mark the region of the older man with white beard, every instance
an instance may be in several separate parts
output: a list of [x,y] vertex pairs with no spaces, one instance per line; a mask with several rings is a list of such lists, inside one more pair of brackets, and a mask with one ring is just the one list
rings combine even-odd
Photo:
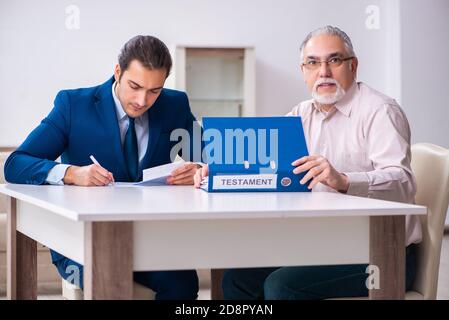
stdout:
[[[301,70],[306,84],[312,95],[312,99],[298,104],[287,116],[301,116],[306,140],[310,155],[296,160],[292,164],[294,173],[308,172],[299,183],[310,183],[308,187],[314,192],[324,191],[345,193],[352,195],[410,203],[413,203],[416,190],[415,180],[410,167],[411,154],[410,149],[410,128],[405,114],[394,100],[372,89],[365,84],[356,81],[358,62],[351,41],[346,33],[335,27],[327,26],[313,31],[306,37],[301,46]],[[225,272],[222,285],[225,299],[320,299],[368,295],[366,265],[339,265],[333,266],[282,267],[274,268],[230,269]],[[421,242],[421,226],[417,217],[407,216],[406,224],[406,290],[410,289],[414,280],[416,267],[416,253],[415,244]],[[208,167],[203,167],[195,174],[195,184],[198,188],[201,180],[208,174]]]

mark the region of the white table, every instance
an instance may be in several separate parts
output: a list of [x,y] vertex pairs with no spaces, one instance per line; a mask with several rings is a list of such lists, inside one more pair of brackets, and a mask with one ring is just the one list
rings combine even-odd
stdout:
[[405,284],[405,252],[404,248],[405,214],[416,215],[426,214],[426,207],[349,196],[335,193],[209,193],[187,186],[145,187],[141,188],[50,186],[10,185],[0,185],[0,192],[8,195],[8,297],[12,299],[36,298],[36,241],[84,265],[84,293],[86,299],[126,299],[132,297],[132,271],[140,271],[209,268],[221,268],[368,263],[378,266],[381,272],[380,289],[370,290],[370,298],[403,298]]

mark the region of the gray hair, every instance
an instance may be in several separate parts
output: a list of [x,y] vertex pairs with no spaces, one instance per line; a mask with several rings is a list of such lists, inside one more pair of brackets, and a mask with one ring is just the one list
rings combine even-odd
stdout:
[[304,49],[309,40],[313,37],[323,34],[337,36],[343,41],[345,48],[346,48],[349,55],[354,57],[356,56],[353,48],[352,43],[349,37],[345,32],[338,28],[333,26],[327,25],[329,26],[321,27],[309,33],[306,37],[302,43],[300,47],[300,57],[302,62],[304,58]]

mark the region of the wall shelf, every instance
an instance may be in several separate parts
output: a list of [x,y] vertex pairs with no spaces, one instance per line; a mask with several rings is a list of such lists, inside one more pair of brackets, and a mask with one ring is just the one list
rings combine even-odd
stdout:
[[255,57],[254,48],[229,48],[176,46],[175,57],[175,88],[187,92],[192,110],[199,121],[205,116],[255,116]]

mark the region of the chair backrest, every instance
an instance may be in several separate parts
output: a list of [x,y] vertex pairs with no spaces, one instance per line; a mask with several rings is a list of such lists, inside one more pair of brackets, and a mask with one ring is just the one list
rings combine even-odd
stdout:
[[411,166],[416,178],[417,186],[416,203],[428,207],[428,215],[421,218],[423,233],[422,242],[418,245],[417,256],[417,269],[416,278],[413,287],[413,291],[417,291],[423,295],[425,299],[436,299],[437,294],[438,276],[442,241],[449,198],[449,150],[432,144],[424,143],[421,143],[411,146],[412,156]]

